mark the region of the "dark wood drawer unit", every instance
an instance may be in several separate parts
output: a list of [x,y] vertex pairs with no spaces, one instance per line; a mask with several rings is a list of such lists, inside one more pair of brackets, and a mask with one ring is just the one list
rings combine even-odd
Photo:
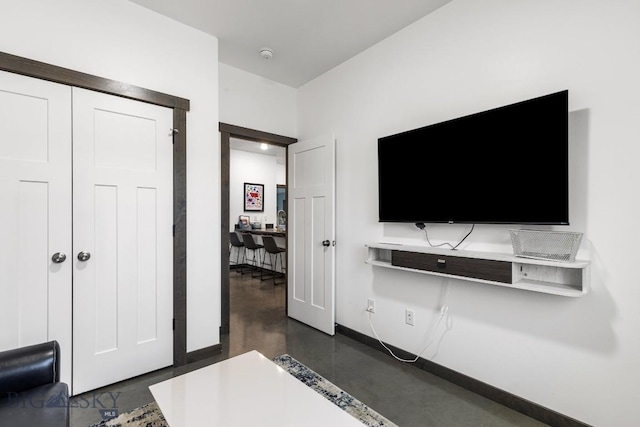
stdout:
[[476,258],[471,258],[402,251],[393,250],[391,256],[391,265],[394,266],[414,269],[435,272],[454,276],[458,276],[511,284],[512,282],[512,263],[507,261],[500,261]]

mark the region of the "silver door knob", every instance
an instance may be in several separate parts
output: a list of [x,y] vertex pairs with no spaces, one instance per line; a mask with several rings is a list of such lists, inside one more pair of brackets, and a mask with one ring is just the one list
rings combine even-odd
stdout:
[[324,240],[322,243],[323,246],[328,247],[330,246],[330,241],[328,240]]
[[79,252],[77,256],[78,260],[83,262],[89,260],[91,256],[90,252],[82,251],[80,252]]
[[65,261],[66,259],[66,255],[63,253],[58,252],[54,254],[53,255],[51,259],[53,263],[61,263]]

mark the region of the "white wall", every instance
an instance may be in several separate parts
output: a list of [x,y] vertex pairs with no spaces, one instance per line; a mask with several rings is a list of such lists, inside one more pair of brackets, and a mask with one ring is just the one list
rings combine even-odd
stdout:
[[[0,32],[0,51],[190,99],[192,109],[187,115],[188,148],[187,155],[187,182],[188,218],[187,222],[188,284],[188,331],[187,350],[191,351],[219,343],[220,305],[219,198],[219,153],[217,149],[218,87],[217,39],[159,15],[125,0],[61,0],[54,2],[43,0],[24,0],[17,2],[3,2]],[[201,258],[190,254],[207,254]]]
[[221,122],[285,136],[296,137],[296,89],[221,63],[219,69],[220,118]]
[[279,164],[277,165],[276,174],[276,184],[281,185],[286,185],[286,164]]
[[[276,199],[276,190],[278,173],[281,168],[277,163],[277,158],[273,156],[260,154],[239,150],[230,150],[230,205],[229,209],[230,225],[230,231],[234,230],[234,225],[238,223],[238,215],[249,215],[252,222],[256,220],[262,223],[265,217],[267,222],[275,224],[277,219]],[[264,212],[244,211],[244,183],[255,183],[264,185]]]
[[[434,342],[423,357],[586,423],[599,426],[627,426],[637,424],[640,347],[639,331],[640,271],[634,267],[640,210],[635,184],[640,182],[640,146],[639,57],[640,2],[629,0],[606,2],[594,0],[566,0],[556,1],[456,0],[299,89],[298,137],[302,139],[334,131],[337,139],[337,323],[372,336],[365,311],[367,297],[376,299],[375,328],[385,342],[415,353],[423,348],[436,322],[449,283],[449,318],[435,331]],[[591,259],[591,292],[580,298],[561,297],[411,273],[374,268],[364,263],[364,244],[369,241],[413,241],[424,244],[424,237],[414,226],[377,223],[377,141],[380,137],[564,89],[570,90],[570,207],[572,226],[559,229],[585,232],[579,257]],[[510,252],[508,226],[477,226],[466,248]],[[462,225],[430,225],[431,240],[457,242],[468,229]],[[415,309],[415,327],[404,325],[404,308]],[[505,179],[517,179],[519,171],[516,164],[505,165]],[[452,178],[431,176],[435,184]],[[425,178],[431,160],[425,155]]]

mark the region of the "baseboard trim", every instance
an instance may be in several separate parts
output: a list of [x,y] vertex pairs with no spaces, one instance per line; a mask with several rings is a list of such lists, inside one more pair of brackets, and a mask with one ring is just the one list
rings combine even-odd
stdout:
[[222,353],[222,344],[217,344],[212,346],[211,346],[200,349],[187,353],[186,358],[187,356],[187,363],[190,363],[202,360],[211,357],[215,356]]
[[[430,373],[509,408],[549,425],[556,427],[592,427],[587,424],[537,404],[453,370],[426,359],[419,358],[413,365],[422,370]],[[387,351],[378,340],[344,326],[336,323],[336,332],[353,339],[372,348],[376,349],[388,355]],[[414,359],[416,355],[385,343],[397,356],[403,359]]]

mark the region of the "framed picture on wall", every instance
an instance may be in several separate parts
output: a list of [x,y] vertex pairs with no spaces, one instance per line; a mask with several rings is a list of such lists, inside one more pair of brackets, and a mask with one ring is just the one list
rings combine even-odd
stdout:
[[264,211],[264,184],[244,183],[244,211],[260,212]]

